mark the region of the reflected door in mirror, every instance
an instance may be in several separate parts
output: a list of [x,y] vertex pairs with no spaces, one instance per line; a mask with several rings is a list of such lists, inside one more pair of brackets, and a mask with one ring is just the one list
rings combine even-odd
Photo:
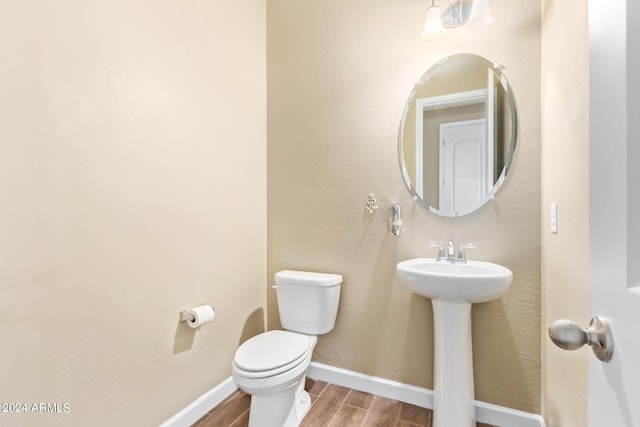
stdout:
[[455,212],[466,212],[474,209],[486,195],[487,162],[486,120],[480,119],[467,121],[441,124],[440,129],[441,148],[440,153],[440,177],[439,206],[440,210]]

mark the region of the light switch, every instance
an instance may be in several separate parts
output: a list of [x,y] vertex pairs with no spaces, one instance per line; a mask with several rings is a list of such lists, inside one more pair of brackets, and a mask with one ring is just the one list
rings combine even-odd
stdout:
[[550,216],[550,226],[552,233],[557,234],[558,232],[558,214],[557,203],[553,202],[555,203],[551,203]]

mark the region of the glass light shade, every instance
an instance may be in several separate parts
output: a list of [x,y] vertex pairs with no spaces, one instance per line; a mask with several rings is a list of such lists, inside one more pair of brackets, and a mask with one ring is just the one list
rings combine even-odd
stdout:
[[438,6],[433,5],[427,9],[426,13],[425,22],[424,28],[421,34],[421,39],[424,41],[433,41],[437,40],[441,38],[445,35],[446,31],[443,25],[440,10]]
[[480,30],[485,28],[491,25],[493,21],[493,18],[490,7],[489,0],[473,0],[471,12],[465,28],[469,30]]

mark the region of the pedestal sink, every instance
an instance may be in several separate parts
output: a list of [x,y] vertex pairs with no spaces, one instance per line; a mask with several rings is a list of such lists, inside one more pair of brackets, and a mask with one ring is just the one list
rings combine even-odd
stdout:
[[508,291],[512,282],[512,272],[507,268],[496,264],[478,261],[456,262],[441,261],[431,258],[419,258],[400,262],[397,266],[397,273],[401,283],[417,294],[432,299],[434,318],[434,392],[433,427],[476,427],[471,335],[471,304],[485,302],[500,298]]

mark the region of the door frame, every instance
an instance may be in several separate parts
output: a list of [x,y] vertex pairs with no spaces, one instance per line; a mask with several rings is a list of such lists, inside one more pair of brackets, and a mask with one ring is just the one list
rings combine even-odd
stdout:
[[[416,192],[420,197],[424,197],[424,182],[423,159],[424,153],[423,149],[424,141],[424,112],[433,110],[485,103],[487,106],[487,111],[493,111],[494,99],[493,93],[485,88],[481,89],[416,99],[415,162],[415,188]],[[494,136],[493,125],[492,120],[494,120],[492,114],[487,114],[487,128],[489,133],[487,140],[493,140]]]

